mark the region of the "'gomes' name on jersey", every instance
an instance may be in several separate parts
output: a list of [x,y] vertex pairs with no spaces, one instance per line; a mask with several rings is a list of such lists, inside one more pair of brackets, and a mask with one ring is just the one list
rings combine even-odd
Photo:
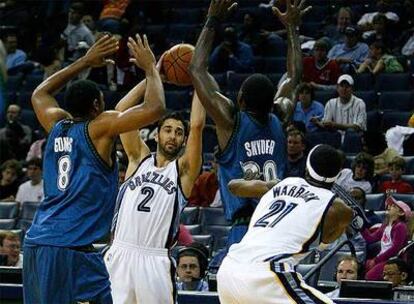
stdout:
[[260,140],[255,140],[243,143],[246,151],[246,155],[249,157],[268,154],[269,155],[273,155],[274,150],[275,146],[275,141],[270,139],[258,139]]

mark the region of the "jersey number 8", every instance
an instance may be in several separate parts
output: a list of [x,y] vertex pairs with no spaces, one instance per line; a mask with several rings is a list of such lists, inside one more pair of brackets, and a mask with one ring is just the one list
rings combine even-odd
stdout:
[[58,161],[58,176],[57,185],[60,190],[63,191],[66,189],[69,183],[69,173],[71,169],[71,163],[70,159],[68,155],[66,155],[61,157]]

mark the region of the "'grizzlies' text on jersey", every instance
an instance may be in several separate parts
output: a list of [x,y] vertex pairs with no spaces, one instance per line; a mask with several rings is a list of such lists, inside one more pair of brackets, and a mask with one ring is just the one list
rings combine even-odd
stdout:
[[287,161],[286,150],[286,141],[281,124],[277,117],[273,114],[269,114],[268,124],[263,125],[258,122],[246,112],[239,112],[236,117],[236,124],[231,138],[224,151],[218,156],[220,192],[224,206],[226,218],[232,220],[236,212],[242,208],[251,205],[251,211],[257,205],[257,201],[252,199],[238,198],[230,193],[227,185],[230,180],[239,178],[258,179],[269,181],[278,178],[283,178]]
[[229,252],[230,256],[247,263],[270,261],[288,262],[295,265],[310,250],[319,245],[324,217],[335,196],[330,190],[312,186],[301,178],[291,177],[285,179],[276,185],[262,197],[251,219],[248,231],[240,243],[232,245]]
[[110,168],[97,152],[88,134],[88,122],[75,122],[71,120],[62,120],[55,125],[49,135],[45,149],[43,165],[44,190],[45,196],[38,209],[34,218],[33,223],[26,236],[25,245],[44,245],[64,247],[86,246],[106,236],[110,229],[118,187],[118,172],[115,158],[113,168]]
[[156,155],[150,154],[140,163],[135,173],[128,178],[121,187],[117,200],[117,206],[113,226],[115,229],[114,241],[118,241],[142,247],[153,248],[170,248],[175,241],[179,226],[179,220],[181,212],[187,202],[181,190],[178,166],[178,160],[174,160],[164,167],[156,167]]

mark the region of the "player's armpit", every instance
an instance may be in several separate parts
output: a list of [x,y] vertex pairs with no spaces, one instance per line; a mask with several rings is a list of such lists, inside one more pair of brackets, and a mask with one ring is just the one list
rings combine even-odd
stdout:
[[329,208],[325,217],[322,230],[322,243],[330,243],[334,241],[341,236],[349,225],[352,219],[353,213],[352,209],[345,204],[340,198],[336,198],[332,204]]

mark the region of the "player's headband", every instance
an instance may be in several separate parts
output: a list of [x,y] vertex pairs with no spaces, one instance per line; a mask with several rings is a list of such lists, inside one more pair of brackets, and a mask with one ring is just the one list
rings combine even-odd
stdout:
[[312,153],[313,153],[315,149],[316,149],[321,145],[317,145],[309,152],[306,163],[306,167],[310,176],[315,180],[321,182],[330,183],[334,183],[337,179],[340,173],[340,171],[336,176],[332,177],[324,177],[318,174],[313,168],[310,161]]

